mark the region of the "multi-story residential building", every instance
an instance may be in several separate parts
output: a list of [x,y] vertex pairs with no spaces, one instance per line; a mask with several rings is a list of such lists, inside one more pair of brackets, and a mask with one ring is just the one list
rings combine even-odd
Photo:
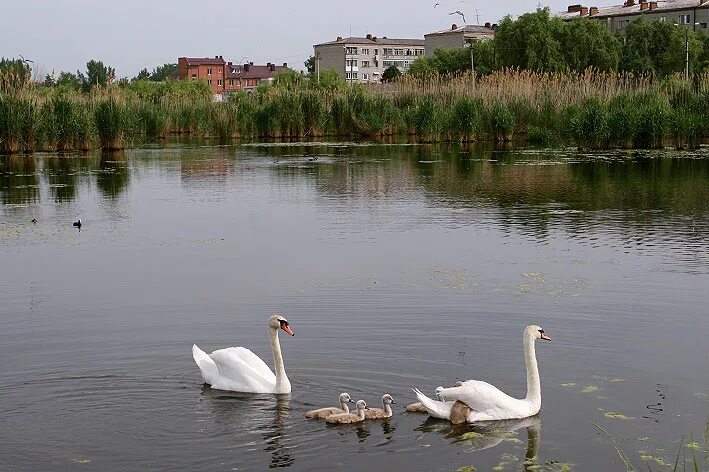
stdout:
[[251,62],[243,65],[225,61],[221,55],[213,58],[192,58],[182,57],[178,59],[178,78],[182,80],[206,80],[215,95],[244,90],[248,92],[253,90],[261,83],[271,83],[275,74],[287,68],[287,63],[277,66],[269,62],[265,65],[255,65]]
[[580,4],[568,6],[567,11],[559,13],[558,16],[567,21],[582,17],[595,19],[604,23],[611,32],[615,33],[620,32],[634,19],[642,15],[649,20],[667,21],[699,31],[709,31],[709,0],[675,0],[645,1],[627,0],[621,5],[601,7],[593,6],[588,7]]
[[220,55],[213,58],[194,58],[182,57],[178,58],[178,75],[179,79],[183,80],[187,79],[192,80],[206,80],[210,86],[214,94],[222,94],[224,91],[224,81],[226,73],[226,63]]
[[342,77],[351,83],[365,83],[380,82],[383,71],[393,65],[403,72],[407,71],[410,65],[416,58],[424,55],[425,49],[425,41],[420,39],[390,39],[386,37],[379,38],[369,34],[365,37],[351,37],[345,38],[339,37],[334,41],[314,45],[315,59],[315,67],[321,71],[333,69]]
[[424,35],[425,41],[425,55],[430,56],[439,48],[461,48],[465,47],[474,41],[493,39],[497,25],[492,25],[487,22],[484,26],[476,25],[472,25],[458,26],[454,24],[448,29]]

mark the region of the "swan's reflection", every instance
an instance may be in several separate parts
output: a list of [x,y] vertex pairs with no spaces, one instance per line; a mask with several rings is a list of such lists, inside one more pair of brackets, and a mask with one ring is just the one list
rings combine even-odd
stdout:
[[289,414],[290,395],[257,395],[215,390],[204,384],[199,397],[200,403],[198,410],[208,415],[217,427],[218,433],[225,434],[242,435],[246,433],[261,434],[264,440],[264,450],[271,455],[270,468],[287,467],[293,464],[295,460],[288,452],[285,422]]
[[522,428],[527,428],[527,444],[523,466],[523,470],[527,471],[538,470],[538,456],[541,439],[541,421],[539,415],[526,418],[511,420],[492,421],[469,424],[452,425],[450,422],[429,417],[417,430],[424,432],[437,432],[442,434],[453,443],[464,443],[470,446],[468,451],[482,450],[496,446],[505,440],[513,439],[516,431]]

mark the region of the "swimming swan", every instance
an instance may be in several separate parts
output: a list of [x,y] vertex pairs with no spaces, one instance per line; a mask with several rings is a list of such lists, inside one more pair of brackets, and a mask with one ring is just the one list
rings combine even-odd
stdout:
[[288,321],[281,315],[277,314],[270,317],[268,322],[269,334],[275,367],[275,376],[267,364],[251,351],[243,347],[234,347],[217,350],[208,355],[194,344],[192,349],[193,357],[199,368],[205,382],[215,389],[230,391],[252,393],[269,393],[282,394],[291,392],[291,385],[285,371],[278,335],[279,328],[288,334],[294,336]]
[[309,419],[325,419],[329,416],[335,414],[348,413],[350,412],[348,403],[354,403],[349,394],[345,392],[339,395],[339,400],[340,408],[334,407],[330,407],[313,410],[306,412],[305,418]]
[[523,344],[527,374],[527,396],[523,399],[516,399],[509,396],[492,385],[482,381],[470,380],[463,382],[458,386],[448,388],[438,387],[436,391],[445,401],[438,401],[431,399],[417,389],[413,389],[417,397],[432,417],[451,420],[452,416],[459,416],[464,409],[468,422],[524,418],[535,415],[539,412],[541,405],[541,391],[540,380],[535,351],[535,343],[536,339],[551,340],[539,326],[532,325],[525,328],[523,332]]
[[390,418],[393,413],[390,405],[396,403],[393,398],[390,394],[384,394],[382,398],[383,409],[381,408],[368,408],[365,412],[365,419],[381,419]]
[[345,424],[361,422],[365,419],[365,411],[369,409],[366,405],[365,401],[360,400],[356,403],[357,413],[344,413],[331,415],[326,418],[325,422],[332,424]]

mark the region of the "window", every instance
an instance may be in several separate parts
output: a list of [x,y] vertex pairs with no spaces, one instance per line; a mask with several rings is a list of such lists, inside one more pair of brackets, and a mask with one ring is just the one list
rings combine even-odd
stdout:
[[233,79],[229,79],[229,86],[234,86],[234,81]]
[[217,84],[218,86],[222,86],[222,80],[217,80]]
[[367,55],[371,54],[370,53],[370,50],[367,48],[363,48],[362,50],[361,48],[360,54]]
[[196,74],[192,74],[191,76],[192,80],[196,80],[197,79],[197,75]]
[[367,73],[363,73],[362,75],[362,79],[365,80],[365,81],[369,79],[369,75]]
[[373,54],[376,55],[378,54],[378,49],[375,48],[373,51]]
[[690,24],[690,14],[682,14],[680,15],[679,16],[679,23],[682,24],[686,25]]
[[210,68],[207,69],[207,74],[210,75],[212,74],[212,69]]
[[357,55],[357,48],[355,47],[347,47],[346,50],[346,54],[351,55]]
[[346,78],[349,80],[350,79],[357,79],[358,75],[358,73],[356,72],[349,72],[349,70],[346,74]]
[[347,68],[356,67],[358,66],[358,63],[357,59],[348,59],[347,61],[346,59],[346,64]]
[[393,55],[393,49],[389,48],[383,48],[383,53],[385,56],[388,55]]
[[208,80],[207,82],[209,83],[207,84],[211,86],[212,84],[212,80]]
[[708,25],[707,23],[700,23],[700,27],[703,29],[707,29]]
[[618,23],[618,29],[624,29],[629,24],[630,20],[619,20]]
[[365,68],[369,68],[370,66],[370,62],[367,60],[363,60],[361,63],[361,67]]

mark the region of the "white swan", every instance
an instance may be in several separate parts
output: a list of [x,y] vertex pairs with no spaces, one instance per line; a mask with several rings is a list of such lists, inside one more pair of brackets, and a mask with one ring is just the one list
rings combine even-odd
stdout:
[[349,394],[344,392],[339,395],[338,401],[339,399],[340,408],[334,407],[329,407],[313,410],[307,411],[305,417],[308,419],[325,419],[329,416],[335,414],[346,413],[350,412],[348,403],[354,403]]
[[275,376],[267,364],[251,351],[243,347],[234,347],[217,350],[208,355],[194,344],[192,349],[193,357],[201,372],[204,381],[214,389],[250,393],[269,393],[282,394],[291,392],[291,385],[285,371],[278,335],[279,328],[288,334],[294,336],[288,321],[281,315],[277,314],[270,317],[268,324],[269,334],[275,367]]
[[413,389],[417,397],[432,417],[451,420],[451,416],[459,415],[461,411],[460,404],[454,408],[457,402],[461,402],[470,410],[466,412],[468,422],[524,418],[535,415],[539,412],[541,405],[541,391],[540,380],[535,351],[535,343],[536,339],[551,340],[539,326],[532,325],[525,328],[523,332],[523,344],[527,374],[527,396],[523,399],[516,399],[509,396],[492,385],[482,381],[470,380],[463,382],[457,386],[448,388],[438,387],[435,392],[445,401],[435,401],[422,393],[417,389]]

